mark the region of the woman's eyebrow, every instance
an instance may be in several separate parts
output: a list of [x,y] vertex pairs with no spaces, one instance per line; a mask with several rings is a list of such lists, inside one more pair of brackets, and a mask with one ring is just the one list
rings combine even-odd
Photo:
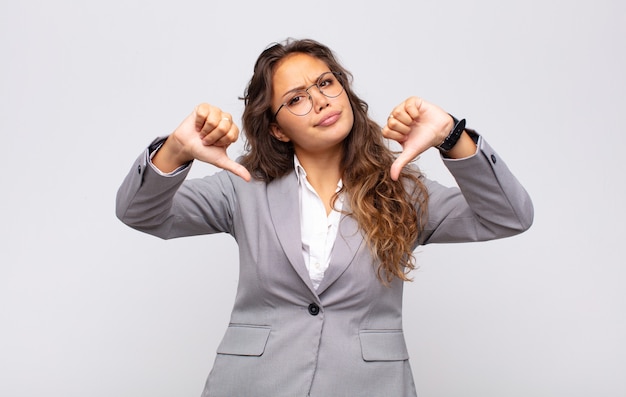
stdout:
[[283,97],[284,97],[291,93],[302,90],[303,91],[308,88],[309,88],[317,83],[321,77],[323,75],[330,72],[330,70],[328,71],[323,72],[314,79],[315,83],[311,85],[308,86],[304,85],[304,84],[286,91],[282,96]]

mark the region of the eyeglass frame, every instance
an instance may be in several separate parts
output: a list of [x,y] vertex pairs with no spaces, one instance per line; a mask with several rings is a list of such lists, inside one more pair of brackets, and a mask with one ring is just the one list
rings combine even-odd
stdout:
[[[311,95],[308,91],[313,87],[317,87],[319,92],[323,95],[328,98],[335,98],[342,94],[345,90],[345,88],[341,78],[342,74],[341,72],[328,71],[321,74],[317,79],[316,83],[315,83],[304,89],[298,89],[292,91],[295,92],[304,91],[307,95],[309,101],[311,105],[310,109],[305,113],[301,115],[296,114],[287,107],[287,110],[293,115],[301,117],[306,115],[310,113],[313,108],[313,99]],[[329,73],[333,74],[336,77],[339,84],[341,85],[342,89],[338,94],[334,96],[326,95],[323,91],[319,86],[320,81],[321,81],[323,76],[327,75]],[[276,119],[279,112],[283,107],[287,106],[288,102],[283,102],[274,114],[273,118]]]

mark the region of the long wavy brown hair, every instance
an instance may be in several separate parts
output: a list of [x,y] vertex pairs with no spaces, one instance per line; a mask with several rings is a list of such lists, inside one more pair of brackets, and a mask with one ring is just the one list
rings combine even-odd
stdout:
[[270,124],[275,122],[271,106],[274,72],[278,63],[288,55],[296,53],[308,54],[326,63],[332,72],[337,72],[350,101],[354,116],[353,128],[343,142],[342,175],[342,190],[333,197],[333,204],[341,192],[345,193],[350,205],[350,216],[354,217],[365,234],[368,245],[372,253],[379,261],[377,275],[386,285],[395,277],[406,281],[411,279],[406,274],[415,268],[415,260],[412,251],[425,222],[428,198],[427,191],[417,168],[405,167],[397,182],[390,178],[390,168],[396,156],[386,145],[381,133],[381,127],[368,117],[368,104],[357,96],[351,88],[353,75],[340,65],[331,49],[316,41],[308,39],[300,40],[288,39],[284,42],[274,44],[263,51],[255,63],[253,74],[244,93],[243,131],[246,137],[245,153],[241,159],[242,164],[250,171],[254,178],[268,182],[294,171],[294,149],[292,143],[277,140],[270,134]]

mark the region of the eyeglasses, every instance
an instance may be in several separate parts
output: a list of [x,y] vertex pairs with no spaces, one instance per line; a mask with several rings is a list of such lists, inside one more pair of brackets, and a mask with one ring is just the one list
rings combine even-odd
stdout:
[[316,83],[305,89],[300,89],[289,93],[287,101],[282,104],[274,114],[275,119],[280,110],[285,107],[293,114],[297,116],[303,116],[309,113],[313,107],[313,100],[311,95],[308,91],[315,86],[325,97],[334,98],[340,95],[344,89],[338,77],[342,74],[338,72],[326,72],[320,75]]

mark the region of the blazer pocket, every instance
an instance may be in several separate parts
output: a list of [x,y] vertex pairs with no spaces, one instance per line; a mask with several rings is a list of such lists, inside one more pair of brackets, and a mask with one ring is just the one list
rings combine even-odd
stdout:
[[245,356],[261,356],[264,352],[271,329],[269,326],[250,325],[242,324],[230,324],[217,350],[218,354],[236,355]]
[[363,330],[359,332],[362,354],[363,361],[396,361],[407,360],[409,356],[402,330]]

